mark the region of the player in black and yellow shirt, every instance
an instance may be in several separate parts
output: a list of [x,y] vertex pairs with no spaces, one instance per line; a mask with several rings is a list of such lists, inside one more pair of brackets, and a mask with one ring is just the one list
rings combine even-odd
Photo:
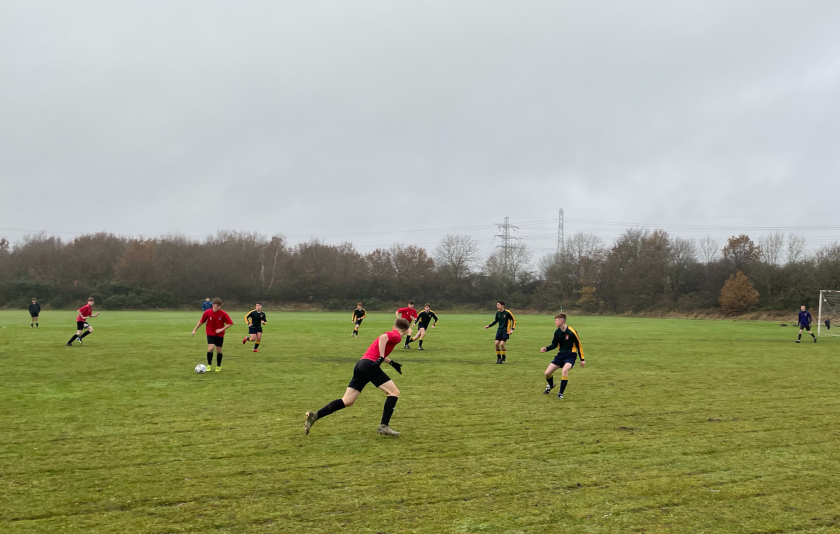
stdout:
[[431,309],[429,303],[425,303],[423,311],[419,313],[418,317],[415,321],[415,325],[419,325],[418,334],[405,343],[408,345],[415,340],[419,340],[419,350],[423,350],[423,340],[431,322],[431,328],[434,328],[439,319]]
[[493,322],[484,328],[488,329],[494,325],[498,324],[495,340],[495,344],[497,360],[496,364],[501,364],[505,362],[506,358],[506,342],[514,330],[516,323],[515,318],[511,312],[505,308],[505,301],[497,301],[497,311]]
[[548,395],[555,386],[553,375],[557,369],[561,369],[561,381],[558,399],[563,399],[563,395],[568,383],[568,372],[574,365],[578,355],[580,359],[581,367],[585,366],[584,356],[580,339],[575,329],[566,324],[566,314],[560,313],[555,316],[555,324],[557,328],[554,334],[551,345],[540,349],[542,353],[558,348],[558,352],[545,371],[545,377],[548,384],[543,393]]
[[245,344],[250,339],[251,342],[255,342],[253,352],[260,352],[258,349],[261,341],[262,333],[262,325],[266,324],[266,316],[262,309],[261,303],[256,303],[255,308],[248,313],[245,317],[246,322],[248,325],[248,335],[244,338],[242,343]]
[[358,331],[363,319],[366,317],[366,312],[363,308],[361,302],[357,303],[357,308],[353,311],[352,320],[355,326],[351,337],[358,337]]

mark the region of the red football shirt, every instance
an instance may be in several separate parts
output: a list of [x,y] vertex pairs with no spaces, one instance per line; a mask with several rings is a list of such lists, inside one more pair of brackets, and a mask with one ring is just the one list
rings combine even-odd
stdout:
[[410,323],[417,318],[418,314],[415,308],[404,307],[406,308],[401,308],[397,310],[401,317],[409,321]]
[[92,316],[92,307],[87,304],[78,310],[79,314],[77,318],[78,323],[87,320],[84,318]]
[[[385,333],[388,337],[385,350],[385,356],[388,356],[396,345],[401,342],[402,336],[399,331],[393,330]],[[379,342],[379,338],[376,339],[367,350],[361,359],[367,359],[375,361],[380,357]]]
[[206,334],[215,336],[224,337],[225,331],[217,334],[216,330],[222,328],[227,324],[233,324],[233,322],[228,314],[221,309],[215,312],[211,309],[204,312],[201,319],[202,321],[206,321]]

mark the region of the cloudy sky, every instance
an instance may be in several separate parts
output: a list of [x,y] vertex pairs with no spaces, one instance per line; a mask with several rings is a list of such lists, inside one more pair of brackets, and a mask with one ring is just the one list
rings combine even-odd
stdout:
[[682,1],[350,1],[30,1],[0,0],[0,234],[14,241],[40,230],[69,239],[81,233],[105,231],[134,236],[179,233],[199,239],[224,229],[282,233],[295,242],[317,236],[328,242],[352,241],[362,252],[399,242],[433,246],[447,233],[470,234],[488,254],[497,244],[495,223],[508,216],[537,256],[554,249],[558,208],[565,209],[566,235],[590,230],[610,241],[628,226],[659,227],[679,236],[724,238],[743,232],[755,237],[776,229],[806,235],[810,250],[840,238],[840,1]]

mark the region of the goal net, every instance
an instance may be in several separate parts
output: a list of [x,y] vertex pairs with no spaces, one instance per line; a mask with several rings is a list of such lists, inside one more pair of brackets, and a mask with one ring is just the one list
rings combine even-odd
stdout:
[[840,291],[830,290],[821,290],[820,295],[817,330],[817,335],[823,335],[840,337]]

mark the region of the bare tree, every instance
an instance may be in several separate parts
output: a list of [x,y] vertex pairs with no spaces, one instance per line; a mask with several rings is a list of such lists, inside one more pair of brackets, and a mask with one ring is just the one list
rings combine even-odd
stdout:
[[445,268],[456,280],[460,280],[470,274],[478,264],[480,260],[477,242],[472,237],[465,235],[447,235],[441,242],[434,252],[434,258],[438,266]]
[[689,267],[696,262],[696,255],[697,255],[695,242],[691,239],[687,239],[679,237],[670,238],[668,260],[670,272],[670,279],[673,291],[678,292],[683,284],[688,273]]
[[789,264],[796,263],[804,259],[805,255],[805,249],[806,241],[804,237],[795,234],[791,232],[788,237],[787,252],[787,263]]
[[781,264],[782,255],[782,251],[784,247],[784,236],[782,232],[778,231],[759,238],[759,257],[765,264],[776,266]]
[[517,243],[508,248],[507,254],[502,248],[497,249],[487,260],[484,267],[485,272],[492,277],[500,279],[504,285],[516,283],[526,277],[530,272],[531,254],[527,247],[524,243]]
[[721,248],[718,242],[708,235],[700,240],[697,249],[699,253],[699,258],[701,262],[707,265],[717,260],[720,256]]

